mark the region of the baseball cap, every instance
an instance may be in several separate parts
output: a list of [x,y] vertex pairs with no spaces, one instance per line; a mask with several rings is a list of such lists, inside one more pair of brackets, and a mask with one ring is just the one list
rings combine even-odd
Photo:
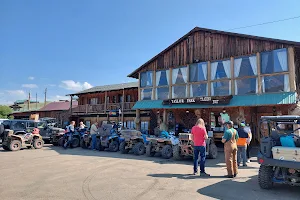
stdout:
[[241,126],[243,127],[246,126],[245,122],[241,122],[240,125]]
[[227,124],[234,125],[233,121],[229,121],[225,122],[225,124]]

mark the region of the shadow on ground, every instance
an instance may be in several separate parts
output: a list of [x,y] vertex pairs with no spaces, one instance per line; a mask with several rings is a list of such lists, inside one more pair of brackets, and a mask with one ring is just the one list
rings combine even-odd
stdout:
[[[276,200],[282,199],[282,196],[285,196],[284,200],[296,200],[300,199],[300,192],[299,187],[294,187],[287,185],[275,185],[272,190],[264,190],[259,187],[258,183],[257,176],[253,176],[251,177],[245,177],[230,179],[223,180],[219,182],[200,189],[197,192],[203,195],[218,199],[245,200],[264,200],[269,199]],[[224,194],[226,194],[226,198],[224,198]]]

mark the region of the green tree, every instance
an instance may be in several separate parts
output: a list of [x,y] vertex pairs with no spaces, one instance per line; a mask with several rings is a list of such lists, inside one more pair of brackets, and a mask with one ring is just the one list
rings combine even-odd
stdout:
[[12,112],[12,110],[9,106],[1,105],[0,106],[0,118],[5,118],[5,119],[9,117],[9,114],[13,113]]

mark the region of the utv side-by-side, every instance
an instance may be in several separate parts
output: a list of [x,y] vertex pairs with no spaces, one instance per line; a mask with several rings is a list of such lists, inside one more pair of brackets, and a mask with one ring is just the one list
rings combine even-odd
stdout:
[[264,133],[263,137],[261,138],[260,145],[260,151],[258,155],[258,160],[260,167],[258,177],[258,181],[261,188],[266,189],[271,189],[275,183],[288,184],[298,186],[300,186],[300,138],[298,133],[300,125],[300,116],[262,116],[261,119],[261,125],[268,131],[264,132],[261,128],[261,134]]

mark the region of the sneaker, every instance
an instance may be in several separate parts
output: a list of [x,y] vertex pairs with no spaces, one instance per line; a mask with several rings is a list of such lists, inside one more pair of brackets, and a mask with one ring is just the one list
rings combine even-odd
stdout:
[[234,177],[238,176],[236,175],[238,174],[234,174]]
[[225,178],[234,178],[234,175],[225,175]]
[[243,167],[247,167],[247,164],[243,164]]
[[250,163],[251,162],[249,158],[247,161],[247,163]]
[[210,174],[208,174],[205,172],[201,172],[200,175],[202,177],[210,177]]
[[197,175],[198,172],[193,172],[193,175]]

